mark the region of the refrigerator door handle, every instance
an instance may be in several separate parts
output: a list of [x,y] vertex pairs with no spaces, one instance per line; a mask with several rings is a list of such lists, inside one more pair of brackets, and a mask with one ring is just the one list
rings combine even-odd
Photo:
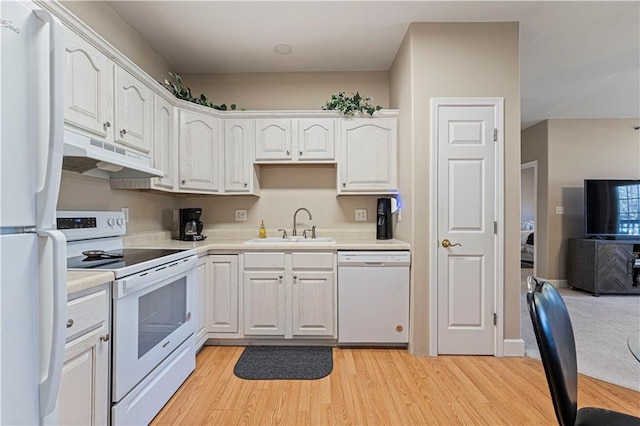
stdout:
[[63,366],[65,342],[67,292],[66,277],[66,237],[58,230],[40,230],[36,232],[39,237],[48,238],[52,244],[52,259],[53,269],[51,311],[52,315],[51,328],[51,343],[50,354],[47,365],[47,369],[43,374],[40,386],[40,413],[42,418],[52,413],[56,407]]
[[49,130],[46,160],[47,164],[37,168],[45,173],[38,176],[37,204],[37,228],[42,229],[55,228],[56,210],[61,177],[63,150],[64,124],[64,65],[65,51],[63,25],[50,13],[42,9],[33,11],[35,15],[49,26],[49,98],[50,102],[49,109]]

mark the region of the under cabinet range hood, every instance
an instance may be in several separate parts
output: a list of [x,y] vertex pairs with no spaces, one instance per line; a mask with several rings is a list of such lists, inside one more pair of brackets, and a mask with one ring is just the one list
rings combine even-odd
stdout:
[[64,133],[63,170],[104,178],[147,178],[164,176],[163,171],[151,167],[151,158],[119,146],[91,138],[65,129]]

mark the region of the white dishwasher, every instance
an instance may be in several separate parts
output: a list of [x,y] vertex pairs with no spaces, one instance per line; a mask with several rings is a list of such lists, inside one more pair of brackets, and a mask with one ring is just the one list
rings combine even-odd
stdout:
[[342,345],[403,345],[408,342],[410,269],[410,251],[338,251],[338,343]]

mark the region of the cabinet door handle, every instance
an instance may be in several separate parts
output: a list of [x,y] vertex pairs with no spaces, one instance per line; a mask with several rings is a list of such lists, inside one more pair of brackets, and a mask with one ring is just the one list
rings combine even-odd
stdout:
[[105,342],[109,341],[110,337],[109,334],[107,334],[103,336],[100,336],[100,340],[103,342]]
[[344,181],[342,184],[343,189],[345,186],[346,188],[346,184]]
[[290,155],[290,151],[288,149],[286,152],[287,157],[288,156]]
[[245,182],[243,185],[245,188],[249,185]]
[[103,123],[103,127],[105,131],[110,127],[111,127],[111,123],[109,121],[105,121],[107,122]]
[[299,151],[299,155],[302,156],[303,155],[303,151]]
[[631,258],[633,259],[628,260],[627,265],[627,274],[632,275],[633,273],[633,268],[635,263],[635,259]]
[[123,136],[127,134],[127,133],[126,129],[124,129],[120,130],[121,137],[122,136]]
[[184,179],[182,179],[181,182],[181,184],[184,184],[182,185],[186,184],[186,180]]
[[71,328],[73,326],[74,322],[74,320],[72,319],[68,319],[67,323],[66,324],[66,328]]

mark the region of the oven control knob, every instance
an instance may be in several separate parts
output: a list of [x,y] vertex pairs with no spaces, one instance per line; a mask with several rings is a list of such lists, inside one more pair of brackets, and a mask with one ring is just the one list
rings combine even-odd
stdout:
[[122,227],[124,223],[124,219],[120,217],[118,218],[117,219],[117,223],[119,227]]
[[111,217],[107,219],[107,224],[111,227],[113,227],[115,224],[115,219]]

